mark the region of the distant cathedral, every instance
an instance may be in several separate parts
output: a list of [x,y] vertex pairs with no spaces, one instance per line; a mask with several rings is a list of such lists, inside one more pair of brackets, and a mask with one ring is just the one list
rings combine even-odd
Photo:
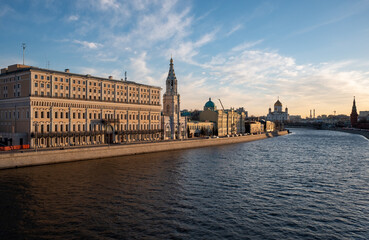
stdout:
[[286,106],[285,111],[284,113],[282,110],[282,104],[278,99],[274,105],[274,110],[272,113],[271,108],[269,108],[269,112],[267,116],[267,120],[269,121],[273,121],[273,122],[277,121],[281,122],[290,120],[289,119],[288,109]]
[[177,87],[178,85],[173,66],[173,60],[171,57],[170,62],[170,66],[166,83],[166,91],[163,96],[163,110],[162,125],[162,129],[164,129],[164,139],[182,139],[187,137],[187,133],[186,118],[181,116],[180,111],[180,97]]

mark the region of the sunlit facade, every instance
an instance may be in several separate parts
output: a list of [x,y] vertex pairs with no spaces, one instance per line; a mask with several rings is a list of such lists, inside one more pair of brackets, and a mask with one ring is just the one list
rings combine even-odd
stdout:
[[145,141],[161,139],[161,118],[160,87],[146,85],[124,80],[114,80],[113,77],[103,78],[86,75],[70,73],[67,68],[64,72],[21,65],[13,65],[1,70],[0,79],[0,141],[7,145],[16,145],[29,144],[33,147],[57,147],[61,146],[116,143],[136,141]]

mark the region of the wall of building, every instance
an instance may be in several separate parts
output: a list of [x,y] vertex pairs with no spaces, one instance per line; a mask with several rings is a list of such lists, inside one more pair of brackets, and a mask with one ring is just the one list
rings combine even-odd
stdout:
[[[26,133],[27,139],[22,140],[26,144],[31,144],[31,146],[46,147],[74,145],[97,144],[106,142],[105,131],[112,131],[112,142],[119,142],[140,139],[153,139],[153,131],[159,132],[161,123],[160,114],[161,110],[160,101],[160,88],[127,81],[100,78],[87,75],[83,75],[37,68],[21,65],[12,65],[7,69],[3,69],[0,78],[0,132],[9,136],[22,136]],[[136,135],[134,137],[119,135],[118,131]],[[13,144],[20,139],[14,139]],[[95,133],[100,130],[100,134]]]

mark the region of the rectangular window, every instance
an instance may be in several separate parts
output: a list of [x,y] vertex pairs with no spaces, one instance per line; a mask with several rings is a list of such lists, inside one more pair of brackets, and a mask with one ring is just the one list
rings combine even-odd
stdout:
[[63,118],[63,112],[60,113],[60,118]]
[[50,118],[50,112],[47,112],[47,118]]
[[36,79],[38,79],[38,75],[37,74],[33,77]]
[[55,112],[55,119],[59,118],[58,117],[58,112]]
[[47,80],[49,80],[49,76],[47,76]]
[[41,112],[41,118],[44,118],[44,112]]
[[38,83],[36,81],[35,86],[36,87],[38,87]]
[[41,80],[45,79],[44,78],[44,76],[41,76]]
[[58,125],[55,124],[55,132],[59,131],[58,130]]
[[70,113],[66,112],[66,118],[69,118],[69,114]]
[[77,118],[75,116],[75,111],[73,114],[73,119]]
[[55,85],[55,89],[58,89],[58,85]]

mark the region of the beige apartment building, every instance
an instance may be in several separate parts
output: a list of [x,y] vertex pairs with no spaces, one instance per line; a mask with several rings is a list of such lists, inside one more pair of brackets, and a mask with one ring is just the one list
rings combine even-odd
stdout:
[[114,80],[112,76],[104,78],[72,73],[67,68],[64,72],[16,64],[2,69],[0,76],[0,142],[7,145],[18,145],[29,144],[33,147],[57,147],[61,146],[115,143],[135,141],[157,140],[162,138],[162,133],[160,125],[161,119],[160,87],[146,85],[124,80]]

